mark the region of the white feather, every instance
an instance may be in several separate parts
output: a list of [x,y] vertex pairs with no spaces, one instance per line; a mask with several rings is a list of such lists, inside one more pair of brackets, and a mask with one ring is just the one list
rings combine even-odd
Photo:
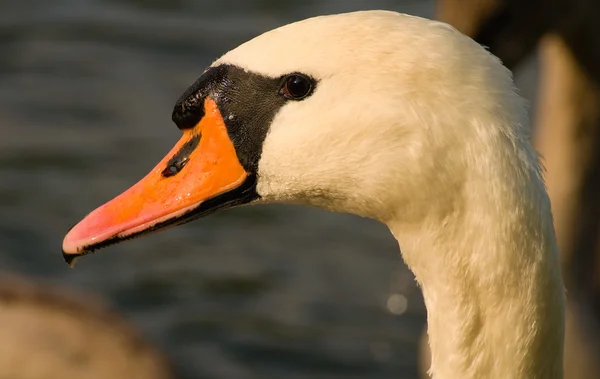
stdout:
[[320,17],[302,21],[265,33],[223,56],[214,64],[229,63],[273,77],[300,71],[319,79],[315,93],[305,100],[286,104],[275,117],[265,141],[259,166],[258,191],[264,202],[302,203],[376,219],[388,225],[401,246],[404,258],[422,287],[428,312],[428,328],[432,353],[431,372],[436,379],[460,378],[561,379],[564,330],[564,295],[549,200],[544,187],[538,157],[530,144],[529,127],[523,101],[516,93],[510,72],[484,48],[446,24],[391,12],[372,11]]

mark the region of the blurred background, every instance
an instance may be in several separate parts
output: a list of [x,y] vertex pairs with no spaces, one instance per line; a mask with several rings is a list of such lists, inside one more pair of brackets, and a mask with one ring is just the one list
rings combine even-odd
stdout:
[[59,250],[65,232],[86,213],[133,184],[161,159],[181,135],[169,119],[174,102],[216,57],[264,31],[311,16],[365,9],[385,9],[445,20],[487,46],[513,70],[522,95],[530,100],[536,147],[544,154],[569,295],[566,379],[599,379],[600,269],[600,201],[599,95],[600,69],[600,6],[593,0],[369,0],[301,1],[263,0],[0,0],[0,268],[5,276],[0,281],[0,379],[101,378],[353,378],[422,378],[427,359],[424,305],[413,277],[400,259],[397,243],[382,224],[352,216],[290,206],[236,208],[168,231],[123,244],[81,261],[74,271],[65,266]]

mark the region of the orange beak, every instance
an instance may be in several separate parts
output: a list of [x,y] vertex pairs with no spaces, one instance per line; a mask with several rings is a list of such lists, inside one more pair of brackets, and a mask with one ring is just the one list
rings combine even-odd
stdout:
[[187,222],[220,208],[247,202],[252,200],[253,180],[239,162],[234,146],[228,135],[224,121],[215,102],[207,97],[204,104],[205,114],[195,127],[185,130],[183,136],[171,151],[154,169],[135,185],[117,197],[93,211],[70,230],[63,240],[63,255],[68,264],[73,264],[76,258],[103,247],[144,234]]

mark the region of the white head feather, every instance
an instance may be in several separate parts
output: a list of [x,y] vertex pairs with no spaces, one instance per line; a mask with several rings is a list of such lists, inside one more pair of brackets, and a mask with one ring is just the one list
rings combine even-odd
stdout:
[[384,221],[393,216],[390,212],[402,212],[408,218],[406,206],[415,208],[417,194],[427,203],[418,205],[418,213],[422,213],[426,205],[448,192],[464,185],[465,164],[482,162],[466,162],[465,148],[502,135],[509,137],[525,136],[527,123],[522,100],[515,94],[510,73],[497,59],[471,40],[445,24],[392,12],[374,11],[313,18],[267,32],[221,57],[215,64],[230,63],[251,71],[275,77],[297,71],[311,75],[319,80],[315,93],[305,101],[288,103],[277,115],[264,144],[259,169],[259,192],[266,201],[310,202],[327,208],[376,218]]

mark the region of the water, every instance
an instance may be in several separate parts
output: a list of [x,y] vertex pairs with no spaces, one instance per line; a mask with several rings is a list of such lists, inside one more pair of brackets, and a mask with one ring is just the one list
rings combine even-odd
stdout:
[[0,2],[0,221],[0,268],[9,271],[49,279],[71,288],[103,295],[173,359],[182,378],[416,378],[417,342],[425,322],[424,306],[412,277],[400,259],[396,242],[384,226],[356,217],[297,207],[254,207],[232,210],[174,229],[111,248],[81,261],[76,270],[67,269],[60,255],[61,240],[69,227],[86,213],[134,183],[165,155],[181,134],[169,120],[173,103],[213,59],[249,38],[274,27],[313,15],[372,8],[390,9],[431,17],[434,9],[432,1],[321,1],[287,2],[278,0],[230,1],[153,0],[5,0]]

